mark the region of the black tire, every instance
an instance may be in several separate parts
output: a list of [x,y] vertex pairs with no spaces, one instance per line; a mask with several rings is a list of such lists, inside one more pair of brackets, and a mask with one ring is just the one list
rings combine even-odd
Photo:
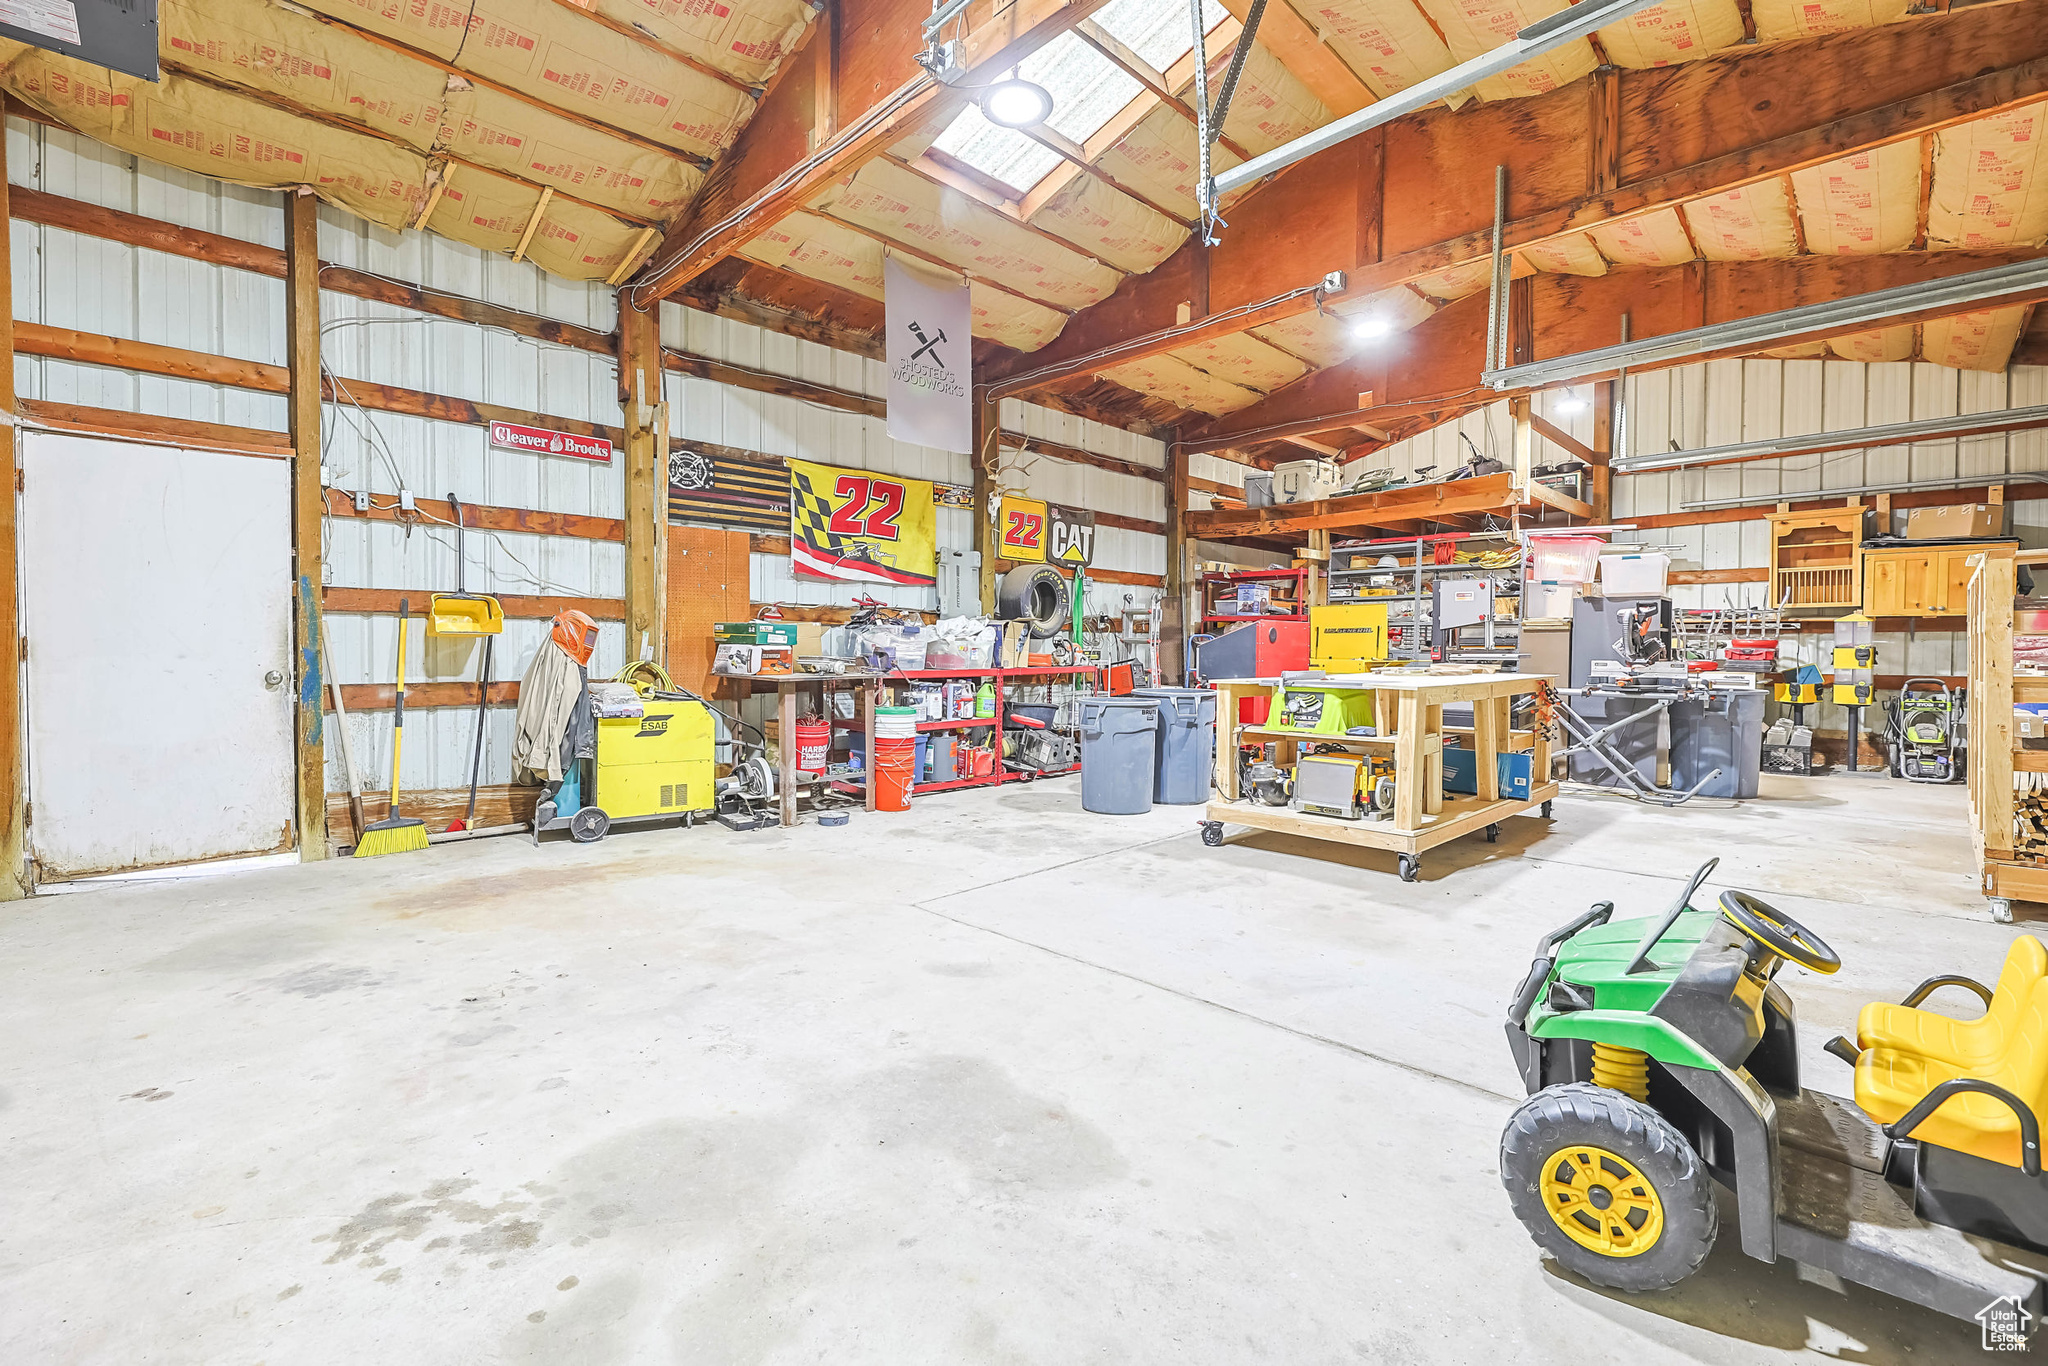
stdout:
[[[1661,1290],[1680,1283],[1698,1269],[1716,1242],[1719,1217],[1713,1180],[1686,1140],[1653,1108],[1613,1090],[1582,1082],[1548,1087],[1528,1099],[1514,1114],[1501,1137],[1500,1174],[1515,1213],[1535,1241],[1569,1270],[1597,1284],[1634,1292]],[[1648,1247],[1630,1255],[1608,1255],[1573,1240],[1553,1217],[1542,1188],[1545,1176],[1571,1171],[1574,1147],[1599,1147],[1637,1170],[1622,1179],[1637,1182],[1646,1179],[1661,1210],[1662,1227]]]
[[1011,568],[1002,575],[997,588],[997,609],[1000,619],[1025,621],[1031,637],[1045,639],[1066,633],[1071,623],[1071,591],[1066,578],[1046,564]]
[[1489,843],[1493,843],[1497,842],[1499,835],[1499,825],[1496,823],[1491,823],[1485,829],[1485,840]]
[[1221,846],[1223,842],[1223,826],[1221,822],[1203,822],[1201,830],[1201,835],[1204,845],[1211,847]]
[[1418,856],[1403,854],[1398,857],[1399,876],[1402,881],[1411,883],[1418,880],[1420,867]]

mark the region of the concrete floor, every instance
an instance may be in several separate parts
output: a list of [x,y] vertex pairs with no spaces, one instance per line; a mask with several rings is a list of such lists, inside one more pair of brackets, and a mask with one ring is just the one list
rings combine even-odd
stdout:
[[1962,791],[1840,777],[1766,780],[1767,801],[1667,812],[1567,796],[1552,822],[1512,819],[1497,846],[1470,839],[1428,855],[1421,883],[1399,883],[1389,858],[1258,834],[1204,849],[1189,808],[1118,819],[1083,815],[1072,780],[936,798],[838,830],[634,832],[592,847],[498,839],[396,857],[101,890],[0,909],[0,1361],[15,1363],[1289,1363],[1749,1363],[1815,1355],[1878,1363],[1980,1360],[1975,1327],[1743,1258],[1730,1229],[1704,1271],[1674,1292],[1632,1299],[1551,1270],[1511,1217],[1494,1168],[1498,1132],[1520,1095],[1498,1022],[1538,933],[1609,897],[1627,914],[1661,908],[1702,857],[1722,856],[1717,884],[1758,889],[1833,940],[1847,966],[1832,980],[1792,970],[1810,1085],[1846,1093],[1850,1074],[1819,1048],[1858,1008],[1945,969],[1990,977],[2016,927],[1993,926],[1974,892]]

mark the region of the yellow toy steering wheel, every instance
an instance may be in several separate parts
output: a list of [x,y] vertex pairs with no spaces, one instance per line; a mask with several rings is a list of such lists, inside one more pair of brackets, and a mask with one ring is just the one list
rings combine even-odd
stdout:
[[1753,939],[1775,954],[1818,973],[1832,974],[1840,968],[1841,960],[1834,950],[1819,936],[1789,916],[1749,893],[1731,890],[1721,894],[1720,905],[1723,916]]

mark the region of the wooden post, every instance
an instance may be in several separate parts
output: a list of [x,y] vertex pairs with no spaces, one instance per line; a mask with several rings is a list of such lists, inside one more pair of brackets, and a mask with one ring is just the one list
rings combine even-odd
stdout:
[[0,672],[0,900],[26,897],[31,887],[27,869],[25,753],[26,742],[21,691],[21,626],[18,603],[18,511],[19,449],[15,425],[14,335],[10,240],[11,228],[4,137],[0,137],[0,423],[5,423],[5,489],[0,501],[0,638],[13,643],[6,645],[10,666]]
[[[780,801],[780,824],[785,827],[796,826],[798,819],[796,719],[797,713],[795,686],[782,679],[777,686],[777,719],[778,793]],[[871,749],[868,762],[873,763]]]
[[1395,783],[1394,830],[1403,833],[1414,833],[1420,829],[1426,805],[1424,796],[1428,783],[1428,764],[1424,741],[1425,734],[1424,711],[1417,693],[1403,690],[1399,695],[1394,751]]
[[657,468],[657,447],[662,444],[655,429],[657,412],[666,412],[662,405],[662,366],[657,312],[633,306],[629,292],[618,293],[619,315],[618,348],[619,394],[623,416],[626,529],[626,626],[625,658],[629,663],[647,657],[659,660],[665,656],[666,470]]
[[1595,525],[1606,525],[1611,519],[1611,499],[1612,473],[1610,463],[1613,453],[1613,419],[1618,386],[1610,380],[1596,382],[1594,386],[1594,429],[1592,446],[1597,457],[1589,471],[1590,485],[1588,501],[1593,509],[1592,520]]
[[989,502],[994,486],[993,471],[1000,459],[1000,402],[987,399],[984,391],[977,391],[974,402],[972,431],[974,452],[972,471],[974,547],[979,553],[979,593],[981,612],[992,615],[996,610],[996,584],[999,554]]
[[321,478],[322,391],[317,199],[309,192],[291,190],[284,199],[285,229],[288,385],[287,419],[292,448],[292,549],[296,608],[296,823],[301,861],[328,857],[324,747],[322,560],[324,493]]
[[1516,493],[1525,495],[1531,482],[1534,434],[1531,418],[1531,399],[1525,396],[1511,400],[1510,405],[1512,424],[1512,454],[1511,458],[1512,488]]
[[1166,455],[1164,601],[1162,605],[1159,653],[1165,657],[1152,661],[1157,677],[1178,683],[1185,682],[1186,637],[1199,624],[1189,607],[1189,554],[1185,529],[1190,489],[1190,454],[1177,445],[1169,445]]
[[1328,605],[1328,574],[1332,533],[1327,529],[1311,529],[1308,533],[1308,545],[1304,547],[1302,557],[1309,562],[1304,584],[1304,610]]

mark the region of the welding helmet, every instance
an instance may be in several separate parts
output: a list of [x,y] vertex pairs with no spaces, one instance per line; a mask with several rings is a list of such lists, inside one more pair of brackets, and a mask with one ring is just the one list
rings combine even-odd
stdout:
[[587,666],[597,640],[597,628],[592,618],[580,610],[566,610],[553,617],[551,636],[555,643],[580,665]]

